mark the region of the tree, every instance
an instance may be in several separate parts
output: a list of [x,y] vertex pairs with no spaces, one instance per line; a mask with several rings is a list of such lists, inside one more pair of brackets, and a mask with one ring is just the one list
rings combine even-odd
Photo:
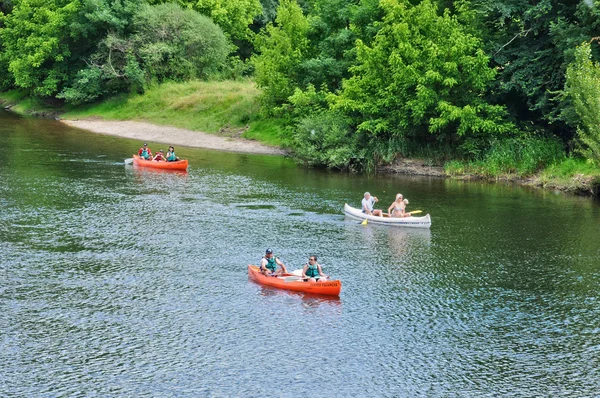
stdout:
[[69,79],[70,63],[72,56],[70,32],[68,27],[82,7],[82,3],[77,0],[18,0],[14,2],[12,12],[1,19],[4,25],[0,32],[3,49],[1,58],[7,65],[16,86],[30,90],[35,94],[42,96],[52,96],[57,92],[64,82]]
[[147,4],[139,8],[133,17],[130,35],[109,34],[99,43],[97,51],[88,58],[88,67],[80,70],[71,85],[60,93],[59,97],[73,103],[89,102],[103,96],[125,91],[142,91],[151,82],[162,82],[168,80],[181,81],[198,78],[207,78],[222,67],[229,50],[228,43],[221,29],[208,18],[191,9],[182,9],[178,4],[166,3],[153,6]]
[[579,150],[588,160],[592,162],[598,167],[600,167],[600,64],[592,62],[590,42],[585,42],[575,51],[575,60],[568,66],[566,74],[565,93],[572,101],[576,112],[580,119],[577,131]]
[[485,46],[499,72],[494,89],[496,102],[506,104],[513,118],[522,122],[521,127],[533,126],[539,130],[545,130],[561,136],[566,141],[573,137],[574,130],[566,125],[560,116],[569,103],[560,101],[556,96],[564,87],[566,66],[573,60],[575,46],[599,34],[598,24],[600,12],[595,2],[591,0],[581,1],[535,0],[499,0],[492,2],[485,0],[472,0],[473,6],[482,16],[484,39]]
[[2,18],[4,26],[0,31],[0,36],[4,50],[0,54],[0,64],[5,63],[15,86],[30,90],[34,94],[44,97],[50,97],[72,83],[79,71],[86,66],[85,60],[97,50],[98,42],[104,39],[109,31],[118,35],[128,34],[131,28],[132,16],[146,0],[52,0],[48,1],[36,0],[14,0],[12,11]]
[[260,0],[236,0],[232,1],[212,0],[149,0],[149,4],[157,4],[174,2],[180,5],[184,8],[192,9],[212,19],[223,31],[228,38],[234,40],[246,40],[251,38],[252,34],[249,27],[253,22],[255,18],[259,17],[263,11]]
[[352,117],[365,146],[372,148],[375,160],[380,159],[390,160],[399,152],[404,152],[408,140],[428,141],[427,136],[433,135],[438,143],[453,147],[459,145],[465,138],[483,137],[505,133],[512,127],[501,119],[506,115],[502,106],[492,106],[483,99],[486,89],[495,76],[495,70],[488,66],[489,59],[482,50],[480,40],[468,32],[448,10],[438,16],[437,7],[429,0],[425,0],[415,6],[394,0],[382,0],[380,4],[386,13],[371,47],[359,40],[357,46],[357,65],[351,68],[353,76],[345,82],[343,91],[336,101],[335,108],[342,110]]
[[282,104],[293,93],[296,86],[298,66],[308,45],[306,34],[308,30],[308,23],[296,1],[292,0],[282,0],[278,8],[277,17],[274,24],[270,24],[257,36],[255,44],[258,54],[253,57],[252,61],[255,67],[255,79],[258,85],[263,91],[262,99],[266,109]]

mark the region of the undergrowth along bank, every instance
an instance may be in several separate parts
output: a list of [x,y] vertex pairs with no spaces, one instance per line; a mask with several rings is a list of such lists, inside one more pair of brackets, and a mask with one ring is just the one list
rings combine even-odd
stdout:
[[[28,98],[21,91],[0,92],[0,99],[18,113],[61,117],[67,119],[101,118],[108,120],[126,120],[143,121],[159,125],[166,125],[198,131],[252,139],[269,145],[282,147],[291,144],[284,136],[284,120],[263,117],[260,108],[260,91],[251,80],[233,81],[191,81],[183,83],[166,83],[149,88],[144,94],[123,95],[94,104],[82,106],[75,106],[47,103],[35,98]],[[488,154],[478,161],[468,161],[450,160],[443,163],[445,175],[456,178],[484,178],[490,180],[516,180],[539,186],[585,195],[597,195],[600,182],[600,171],[583,159],[559,157],[555,142],[546,140],[521,142],[515,140],[499,142],[492,146]],[[424,160],[424,167],[439,163],[433,158]],[[411,174],[419,174],[418,170],[412,169]]]

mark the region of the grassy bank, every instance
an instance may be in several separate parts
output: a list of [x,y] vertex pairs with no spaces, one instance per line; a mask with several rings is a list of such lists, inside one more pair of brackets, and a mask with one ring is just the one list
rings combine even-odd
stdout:
[[182,128],[210,133],[217,133],[254,139],[270,145],[281,145],[280,129],[277,120],[266,120],[259,117],[260,104],[259,99],[260,92],[252,81],[216,81],[210,82],[194,81],[182,83],[167,83],[150,88],[142,95],[120,96],[94,105],[69,109],[61,116],[70,119],[98,117],[111,120],[131,120],[144,121],[159,125],[169,125]]
[[276,120],[260,118],[259,113],[260,108],[259,97],[260,92],[252,81],[219,81],[209,82],[193,81],[182,83],[167,83],[150,88],[142,95],[135,94],[123,95],[94,104],[75,107],[70,105],[54,107],[39,100],[27,98],[21,91],[11,91],[0,94],[0,98],[4,103],[12,104],[11,109],[17,113],[50,116],[56,115],[66,119],[100,118],[108,120],[124,120],[143,121],[159,125],[168,125],[198,131],[243,137],[256,140],[269,145],[281,146],[282,142],[280,122]]

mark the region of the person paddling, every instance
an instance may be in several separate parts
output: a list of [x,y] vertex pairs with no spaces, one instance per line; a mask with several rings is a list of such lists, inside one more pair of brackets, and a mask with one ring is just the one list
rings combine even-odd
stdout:
[[327,280],[328,276],[322,272],[322,266],[317,262],[317,258],[314,254],[309,257],[309,262],[304,265],[302,272],[302,277],[309,282],[322,282]]
[[273,249],[267,249],[264,257],[262,258],[260,266],[260,272],[268,276],[276,276],[288,273],[285,265],[277,258],[273,255]]
[[139,149],[138,154],[141,158],[148,160],[151,160],[152,158],[152,153],[147,143],[144,143],[142,147]]
[[371,196],[369,192],[365,192],[364,197],[362,201],[362,212],[369,215],[380,216],[384,215],[383,214],[382,210],[378,209],[374,209],[374,203],[378,202],[378,198],[373,196]]

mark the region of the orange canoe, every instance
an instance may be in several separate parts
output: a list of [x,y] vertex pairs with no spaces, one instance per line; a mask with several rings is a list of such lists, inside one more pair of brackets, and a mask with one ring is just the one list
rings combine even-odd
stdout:
[[188,164],[188,160],[182,160],[169,162],[165,161],[158,161],[146,160],[141,158],[137,155],[133,154],[133,161],[134,165],[139,166],[156,168],[160,169],[175,170],[187,170]]
[[248,265],[248,272],[249,278],[261,284],[288,290],[317,294],[339,296],[341,289],[341,281],[337,280],[333,280],[324,282],[312,282],[296,281],[298,277],[291,274],[286,274],[280,277],[266,276],[259,272],[259,267],[252,265]]

